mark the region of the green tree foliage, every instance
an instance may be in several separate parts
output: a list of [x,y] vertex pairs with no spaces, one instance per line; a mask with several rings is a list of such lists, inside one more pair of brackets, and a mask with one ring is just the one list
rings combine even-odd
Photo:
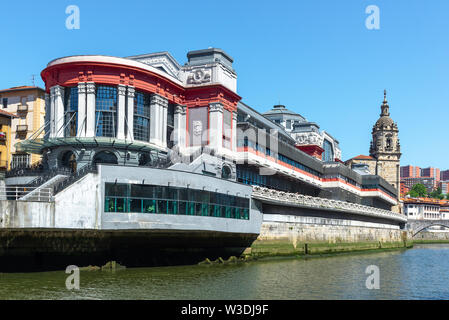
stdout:
[[415,184],[411,189],[408,194],[412,197],[426,197],[427,195],[427,191],[424,185],[422,184]]
[[444,199],[444,194],[443,196],[441,188],[436,188],[438,189],[434,190],[430,193],[430,197],[437,199]]

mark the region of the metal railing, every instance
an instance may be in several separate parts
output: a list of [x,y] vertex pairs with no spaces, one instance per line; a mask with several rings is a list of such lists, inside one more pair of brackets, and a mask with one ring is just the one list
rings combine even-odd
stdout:
[[[53,192],[52,188],[41,188],[19,187],[13,187],[7,186],[9,187],[0,187],[0,200],[11,200],[24,201],[45,202],[49,202],[53,201]],[[29,194],[31,194],[25,198],[27,199],[21,199],[24,197]]]
[[90,164],[84,166],[80,169],[74,173],[71,173],[67,178],[56,184],[55,184],[53,188],[54,194],[56,194],[64,189],[68,186],[74,183],[79,180],[83,177],[90,173],[97,173],[98,169],[96,164]]
[[326,209],[334,211],[353,213],[362,215],[373,216],[396,220],[403,222],[407,222],[407,218],[403,215],[395,213],[391,211],[359,204],[342,201],[323,198],[308,196],[300,194],[284,192],[257,186],[253,186],[253,190],[252,197],[261,200],[266,200],[289,205],[319,209]]

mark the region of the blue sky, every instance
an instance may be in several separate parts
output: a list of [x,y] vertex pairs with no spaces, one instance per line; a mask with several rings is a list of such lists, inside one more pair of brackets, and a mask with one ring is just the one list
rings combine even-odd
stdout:
[[[380,0],[252,1],[246,0],[210,1],[91,1],[72,0],[68,1],[10,1],[3,3],[0,21],[0,32],[3,46],[0,55],[0,88],[31,84],[31,75],[36,74],[36,85],[44,86],[39,73],[51,59],[63,56],[81,54],[97,54],[126,56],[167,50],[183,65],[188,51],[212,47],[222,48],[234,58],[234,67],[238,74],[238,92],[245,102],[261,112],[266,111],[279,102],[314,122],[339,140],[344,160],[359,154],[368,154],[372,126],[379,116],[384,89],[387,89],[391,115],[399,125],[402,153],[401,164],[449,168],[448,128],[449,120],[449,1]],[[66,7],[73,4],[80,8],[81,26],[80,30],[66,30]],[[380,8],[380,30],[369,30],[364,26],[367,15],[364,10],[370,4]]]

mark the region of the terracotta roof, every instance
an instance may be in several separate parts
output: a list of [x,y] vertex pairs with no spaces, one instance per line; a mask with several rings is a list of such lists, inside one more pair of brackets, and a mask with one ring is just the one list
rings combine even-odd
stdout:
[[350,159],[348,160],[376,160],[373,157],[364,155],[359,155]]
[[41,88],[36,86],[15,86],[17,87],[12,87],[8,89],[4,89],[0,90],[0,93],[5,92],[16,91],[27,90],[36,89],[44,91],[45,90]]
[[13,114],[6,111],[0,109],[0,116],[8,116],[12,118],[16,118],[17,116]]

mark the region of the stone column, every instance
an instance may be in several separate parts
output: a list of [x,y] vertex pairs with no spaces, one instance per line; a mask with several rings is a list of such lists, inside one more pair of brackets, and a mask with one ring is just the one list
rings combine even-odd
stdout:
[[96,90],[95,83],[93,82],[87,82],[86,85],[86,137],[94,137],[96,133],[95,127],[96,117]]
[[221,149],[223,145],[223,107],[221,103],[210,103],[209,106],[209,146],[214,149],[217,150]]
[[231,126],[232,130],[231,143],[231,147],[232,151],[236,152],[237,150],[237,110],[234,110],[232,114],[232,122]]
[[116,137],[119,139],[125,139],[125,127],[126,105],[126,86],[121,84],[120,83],[117,87],[118,91],[117,112],[117,128]]
[[127,121],[126,138],[130,140],[134,140],[133,136],[134,112],[134,103],[135,91],[135,87],[131,86],[127,86]]
[[186,106],[177,105],[175,108],[174,115],[174,146],[178,145],[178,147],[182,149],[186,147],[186,130],[187,132],[186,123]]
[[163,143],[163,131],[166,131],[167,123],[167,118],[165,115],[165,123],[164,120],[164,108],[166,114],[168,106],[168,101],[167,99],[156,94],[153,94],[150,99],[150,142],[157,145],[163,147],[167,147]]
[[78,82],[78,107],[77,136],[80,137],[85,137],[86,135],[86,85],[84,82],[80,82],[79,84]]
[[55,137],[64,137],[64,123],[65,117],[64,112],[65,114],[64,105],[64,88],[58,85],[54,87],[54,94],[55,100],[54,104],[55,120]]

